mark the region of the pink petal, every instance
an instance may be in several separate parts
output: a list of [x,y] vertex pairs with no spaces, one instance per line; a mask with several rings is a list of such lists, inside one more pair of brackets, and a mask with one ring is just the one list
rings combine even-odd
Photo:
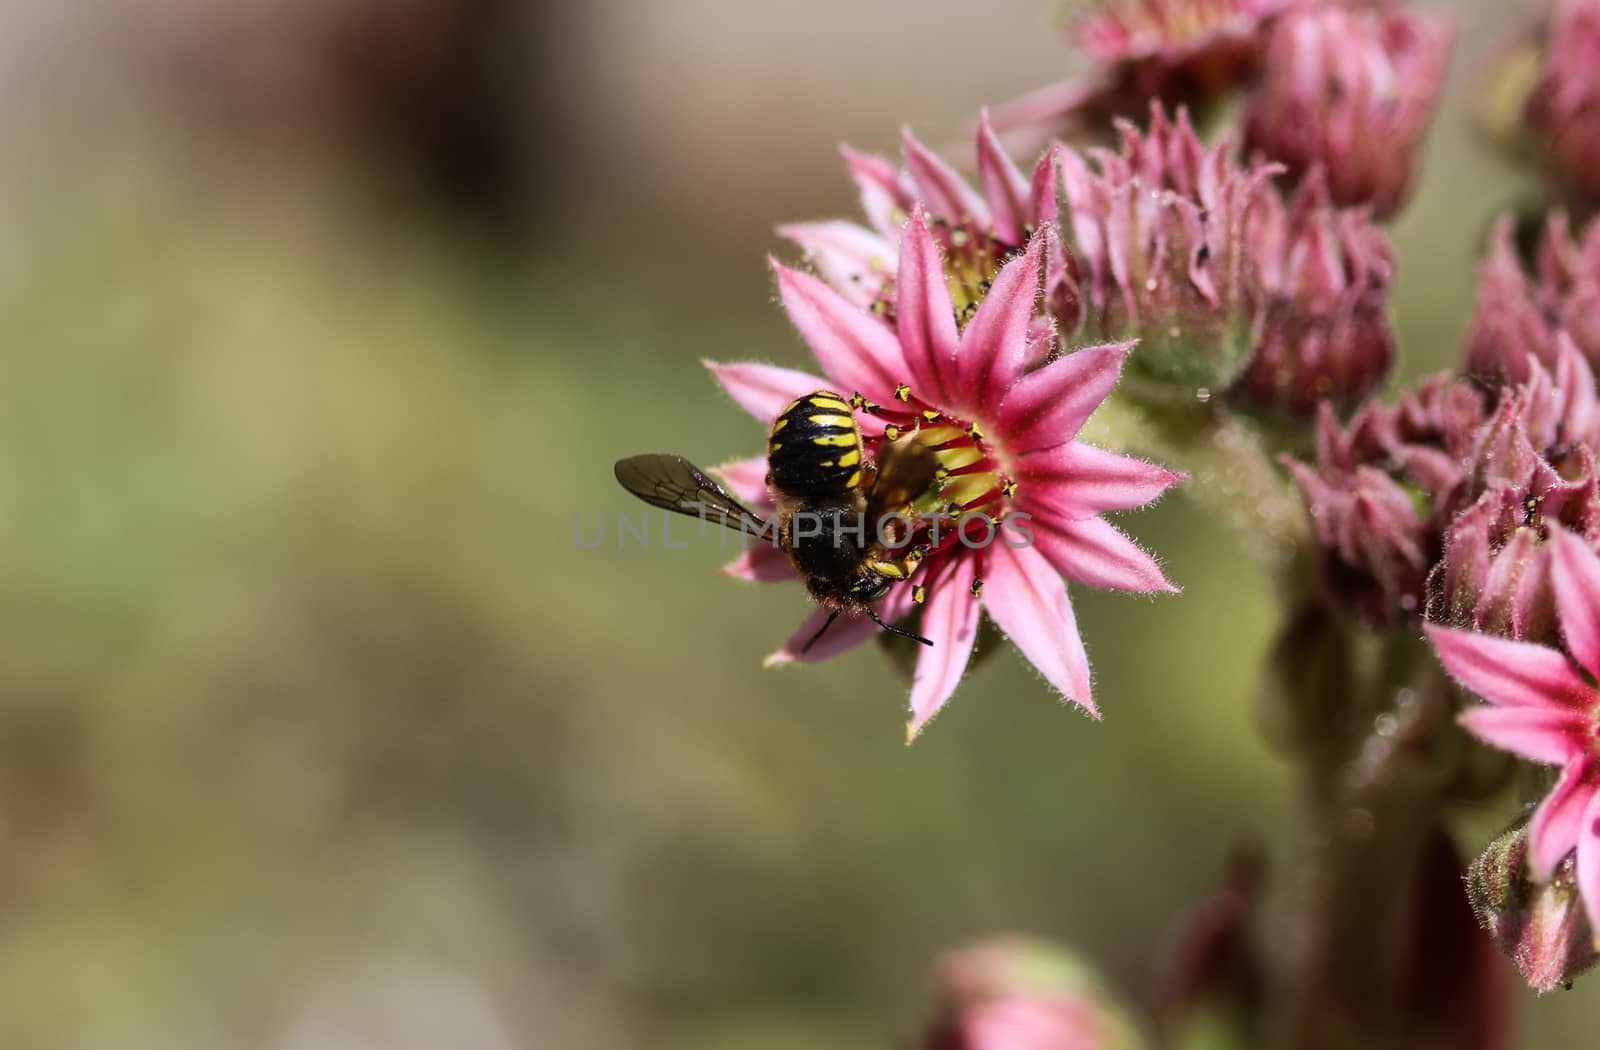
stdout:
[[885,280],[893,271],[896,253],[893,245],[879,234],[851,222],[836,220],[816,223],[791,224],[779,227],[777,232],[797,244],[806,254],[808,260],[826,281],[857,307],[866,308],[877,298]]
[[770,426],[788,405],[798,397],[829,387],[828,381],[807,373],[775,366],[750,363],[722,364],[707,360],[703,362],[731,397],[744,409],[765,426]]
[[956,407],[974,410],[976,415],[991,417],[1034,359],[1029,334],[1038,300],[1040,268],[1044,237],[1031,241],[1026,252],[1003,267],[962,335],[957,360],[960,367],[960,386],[966,403]]
[[1586,751],[1590,718],[1583,713],[1555,707],[1513,706],[1500,707],[1477,705],[1459,715],[1459,722],[1472,733],[1491,745],[1535,762],[1552,765],[1563,765]]
[[1563,654],[1549,647],[1427,624],[1426,633],[1444,667],[1468,689],[1494,704],[1524,707],[1582,707],[1595,703],[1595,694]]
[[1597,792],[1587,808],[1580,825],[1577,843],[1576,874],[1579,891],[1589,918],[1591,931],[1600,929],[1600,792]]
[[901,348],[910,371],[910,384],[918,395],[934,404],[950,404],[949,392],[955,385],[958,333],[940,252],[929,231],[925,215],[921,208],[915,208],[901,245],[896,294],[897,329]]
[[1012,548],[999,543],[988,548],[988,564],[982,603],[995,623],[1054,688],[1098,719],[1099,714],[1093,702],[1088,660],[1063,580],[1041,553],[1032,548]]
[[782,549],[769,543],[756,541],[732,562],[719,570],[722,574],[754,582],[767,582],[790,581],[798,578],[790,560]]
[[847,397],[858,391],[882,404],[891,401],[895,387],[908,371],[898,340],[880,321],[852,305],[816,277],[774,263],[782,299],[791,320],[833,383],[837,392]]
[[882,157],[858,152],[841,144],[840,152],[860,193],[863,210],[872,226],[886,238],[895,239],[914,198],[895,164]]
[[1037,501],[1059,515],[1071,518],[1087,517],[1106,511],[1131,509],[1146,505],[1187,476],[1144,461],[1076,441],[1022,456],[1016,464],[1020,495],[1030,502]]
[[1600,677],[1600,559],[1586,541],[1565,529],[1558,528],[1553,538],[1550,578],[1554,588],[1562,634],[1569,650],[1580,664],[1593,675]]
[[1030,209],[1029,183],[1001,146],[990,121],[988,112],[985,108],[980,115],[977,143],[977,160],[980,179],[984,194],[993,212],[993,236],[1007,245],[1021,245],[1025,238],[1024,230],[1035,221]]
[[1103,402],[1117,382],[1123,361],[1134,345],[1130,342],[1080,349],[1024,376],[1002,400],[996,426],[1012,450],[1019,454],[1063,444],[1072,439],[1095,409]]
[[902,137],[907,169],[922,201],[933,214],[956,225],[971,225],[980,230],[989,230],[991,223],[988,207],[957,172],[918,141],[908,128],[902,128]]
[[1559,780],[1536,810],[1529,825],[1530,875],[1536,882],[1548,881],[1555,869],[1577,843],[1584,813],[1597,792],[1597,767],[1593,757],[1586,754],[1566,765]]
[[1029,191],[1029,210],[1027,214],[1027,221],[1035,231],[1041,231],[1048,227],[1056,227],[1059,213],[1059,185],[1060,175],[1056,149],[1045,149],[1033,173]]
[[1155,559],[1104,519],[1093,517],[1065,522],[1048,514],[1040,514],[1029,523],[1035,534],[1035,545],[1058,571],[1070,580],[1097,587],[1135,592],[1160,592],[1177,593],[1180,589],[1169,583]]
[[[832,610],[819,606],[785,642],[782,647],[765,659],[764,666],[773,667],[798,661],[818,662],[843,653],[874,636],[882,630],[867,617],[842,614],[824,636],[805,653],[800,651],[823,625]],[[912,588],[903,584],[896,586],[877,606],[878,613],[885,622],[896,623],[907,615],[912,605]]]
[[917,662],[910,698],[912,717],[907,732],[908,740],[914,738],[951,696],[959,684],[969,662],[976,637],[980,602],[970,593],[975,574],[975,558],[963,557],[952,560],[949,570],[928,587],[929,594],[921,622],[922,633],[935,644],[923,650]]
[[713,472],[721,478],[730,492],[742,501],[753,511],[760,513],[769,513],[774,506],[766,481],[768,463],[763,456],[733,462],[712,468]]

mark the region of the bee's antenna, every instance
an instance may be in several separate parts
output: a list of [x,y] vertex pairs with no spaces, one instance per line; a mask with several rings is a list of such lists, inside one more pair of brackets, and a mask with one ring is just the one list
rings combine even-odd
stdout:
[[[934,643],[927,638],[884,622],[873,609],[868,606],[865,610],[868,616],[878,625],[886,631],[914,640],[926,646],[932,647]],[[830,617],[829,623],[833,622]]]
[[839,615],[839,610],[835,609],[830,615],[822,626],[805,644],[800,651],[802,655],[808,651],[826,632]]

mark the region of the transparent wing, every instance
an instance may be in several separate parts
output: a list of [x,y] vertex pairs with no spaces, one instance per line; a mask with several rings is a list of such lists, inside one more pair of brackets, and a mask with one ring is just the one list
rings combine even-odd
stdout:
[[934,483],[940,465],[933,452],[909,434],[896,441],[882,443],[877,458],[877,474],[867,495],[866,517],[869,523],[879,522],[885,514],[903,512]]
[[644,501],[660,508],[694,517],[754,536],[768,535],[766,524],[703,471],[684,458],[673,454],[646,454],[618,460],[614,468],[616,478],[623,487]]

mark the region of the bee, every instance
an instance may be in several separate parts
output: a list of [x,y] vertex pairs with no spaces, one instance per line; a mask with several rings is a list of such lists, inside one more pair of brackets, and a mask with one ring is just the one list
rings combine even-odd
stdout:
[[794,400],[774,422],[768,436],[766,482],[778,509],[771,521],[763,521],[696,466],[680,456],[654,453],[618,460],[614,473],[623,487],[649,504],[718,524],[777,544],[786,554],[813,599],[833,612],[801,651],[818,641],[840,614],[865,615],[883,629],[930,646],[931,640],[885,622],[870,605],[912,574],[925,552],[917,547],[899,553],[889,541],[894,516],[904,516],[940,476],[940,464],[932,451],[908,434],[882,443],[876,463],[868,461],[851,401],[825,389]]

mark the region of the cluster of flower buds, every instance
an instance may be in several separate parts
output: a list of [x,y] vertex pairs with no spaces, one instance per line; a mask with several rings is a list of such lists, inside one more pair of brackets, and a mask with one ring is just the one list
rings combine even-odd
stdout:
[[1097,63],[1089,73],[1048,87],[995,110],[997,123],[1029,146],[1045,142],[1052,133],[1098,130],[1117,118],[1136,118],[1153,100],[1165,106],[1187,105],[1205,113],[1237,89],[1248,89],[1246,146],[1288,166],[1297,178],[1323,168],[1335,203],[1370,205],[1381,218],[1392,214],[1403,202],[1412,183],[1422,141],[1440,95],[1455,36],[1450,21],[1392,6],[1287,0],[1102,0],[1088,5],[1071,24],[1071,41]]
[[1526,118],[1538,141],[1546,168],[1554,180],[1580,201],[1590,204],[1600,202],[1600,65],[1594,57],[1600,53],[1600,3],[1595,0],[1560,0],[1551,20],[1540,79],[1526,103]]
[[1334,209],[1319,169],[1305,182],[1287,208],[1276,193],[1263,194],[1250,218],[1249,248],[1254,274],[1256,349],[1238,389],[1243,398],[1259,406],[1278,409],[1308,419],[1324,400],[1347,412],[1366,398],[1388,375],[1396,353],[1395,338],[1384,307],[1396,270],[1394,253],[1383,230],[1371,222],[1364,210]]
[[1095,134],[1116,119],[1139,118],[1154,100],[1164,105],[1205,104],[1251,79],[1256,74],[1267,25],[1293,0],[1101,0],[1083,5],[1068,27],[1069,41],[1095,63],[1089,72],[1043,88],[995,109],[996,122],[1016,139],[1032,147],[1044,144],[1053,135]]
[[929,1050],[1135,1050],[1144,1044],[1124,1013],[1085,965],[1052,945],[1029,939],[1010,937],[979,942],[946,955],[935,967],[938,1016],[922,1044]]
[[1533,361],[1529,381],[1506,392],[1478,434],[1466,465],[1471,503],[1450,526],[1446,540],[1441,600],[1433,618],[1515,638],[1541,638],[1549,633],[1554,621],[1547,540],[1552,526],[1562,526],[1588,538],[1600,538],[1600,519],[1595,506],[1597,487],[1593,450],[1600,420],[1592,371],[1563,332],[1557,336],[1557,359],[1554,374]]
[[1394,213],[1404,200],[1411,183],[1420,147],[1442,86],[1455,35],[1448,19],[1400,10],[1305,4],[1293,7],[1274,23],[1262,65],[1262,77],[1250,100],[1245,144],[1288,166],[1296,176],[1324,170],[1334,202],[1346,205],[1369,204],[1380,217]]
[[1315,535],[1323,554],[1326,588],[1365,623],[1381,629],[1418,618],[1424,609],[1430,572],[1442,553],[1444,530],[1461,506],[1468,479],[1465,463],[1485,414],[1482,398],[1468,384],[1436,376],[1406,394],[1393,406],[1367,405],[1344,427],[1325,402],[1317,419],[1315,464],[1284,459],[1310,511]]
[[1123,122],[1121,151],[1058,149],[1069,218],[1066,231],[1080,315],[1062,318],[1064,335],[1076,332],[1103,339],[1140,339],[1140,350],[1131,365],[1149,383],[1192,393],[1231,385],[1245,364],[1253,347],[1249,220],[1254,203],[1272,192],[1270,179],[1282,169],[1263,163],[1243,167],[1226,144],[1207,149],[1200,141],[1183,110],[1172,121],[1156,106],[1146,133]]
[[1534,361],[1554,368],[1557,360],[1557,333],[1564,331],[1592,365],[1600,365],[1600,222],[1592,222],[1575,238],[1566,215],[1558,211],[1549,217],[1536,249],[1531,273],[1524,266],[1516,248],[1514,219],[1504,215],[1494,227],[1487,256],[1480,267],[1478,299],[1467,342],[1466,371],[1492,388],[1514,385],[1528,381]]

